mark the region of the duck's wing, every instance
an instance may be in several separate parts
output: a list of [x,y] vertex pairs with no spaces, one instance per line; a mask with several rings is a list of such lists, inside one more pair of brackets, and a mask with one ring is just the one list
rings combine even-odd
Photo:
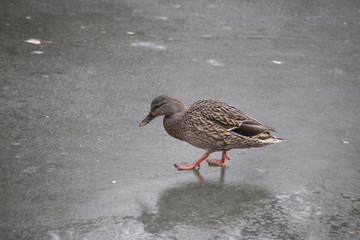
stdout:
[[271,127],[267,126],[256,120],[248,116],[244,113],[238,109],[225,103],[213,100],[200,100],[192,105],[189,110],[195,111],[199,114],[204,118],[232,132],[245,136],[254,136],[266,132],[271,131],[275,131],[275,129]]

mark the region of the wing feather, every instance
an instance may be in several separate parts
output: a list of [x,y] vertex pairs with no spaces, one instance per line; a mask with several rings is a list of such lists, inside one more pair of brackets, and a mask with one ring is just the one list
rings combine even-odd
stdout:
[[269,131],[275,131],[275,129],[271,127],[267,126],[256,120],[248,116],[240,110],[232,106],[222,102],[213,100],[200,100],[191,105],[189,109],[189,112],[214,123],[215,125],[219,125],[228,130],[229,131],[245,136],[252,136],[260,134]]

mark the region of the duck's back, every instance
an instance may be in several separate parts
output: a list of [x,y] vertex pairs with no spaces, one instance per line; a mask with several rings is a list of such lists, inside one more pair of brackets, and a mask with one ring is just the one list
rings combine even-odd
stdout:
[[[246,121],[253,122],[254,125],[260,125],[265,126],[258,121],[248,116],[240,110],[226,103],[214,100],[208,99],[210,100],[200,100],[195,102],[189,106],[187,113],[189,116],[194,115],[213,121],[221,125],[226,128],[230,128],[237,127]],[[273,128],[266,126],[270,130],[273,130]]]
[[[181,140],[183,140],[197,147],[208,150],[209,152],[213,151],[228,150],[226,149],[249,147],[263,146],[264,144],[257,140],[249,138],[234,132],[230,131],[233,128],[238,128],[242,123],[247,122],[260,126],[264,126],[261,123],[249,117],[239,110],[223,102],[212,100],[199,100],[188,107],[187,111],[183,113],[182,120],[179,125],[183,131]],[[265,128],[260,130],[264,131]]]

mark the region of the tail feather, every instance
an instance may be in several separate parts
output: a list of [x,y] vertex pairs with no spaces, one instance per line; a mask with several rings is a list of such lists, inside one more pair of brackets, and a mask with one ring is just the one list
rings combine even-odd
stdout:
[[259,139],[259,141],[265,144],[269,144],[278,143],[286,141],[285,139],[284,141],[284,139],[273,136],[270,137],[266,139]]

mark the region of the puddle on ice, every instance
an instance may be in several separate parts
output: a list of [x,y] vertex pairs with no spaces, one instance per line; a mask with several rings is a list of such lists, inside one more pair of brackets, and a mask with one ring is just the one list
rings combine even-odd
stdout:
[[[172,188],[163,192],[158,200],[155,208],[143,208],[139,215],[131,216],[106,216],[90,220],[85,220],[59,227],[46,232],[51,240],[65,239],[150,239],[193,239],[194,235],[198,239],[326,239],[329,235],[328,229],[321,223],[323,219],[334,217],[324,215],[324,209],[313,201],[313,195],[311,191],[303,187],[288,193],[273,196],[267,190],[248,185],[226,185],[207,183],[205,185],[192,183]],[[350,232],[353,228],[344,233]]]

